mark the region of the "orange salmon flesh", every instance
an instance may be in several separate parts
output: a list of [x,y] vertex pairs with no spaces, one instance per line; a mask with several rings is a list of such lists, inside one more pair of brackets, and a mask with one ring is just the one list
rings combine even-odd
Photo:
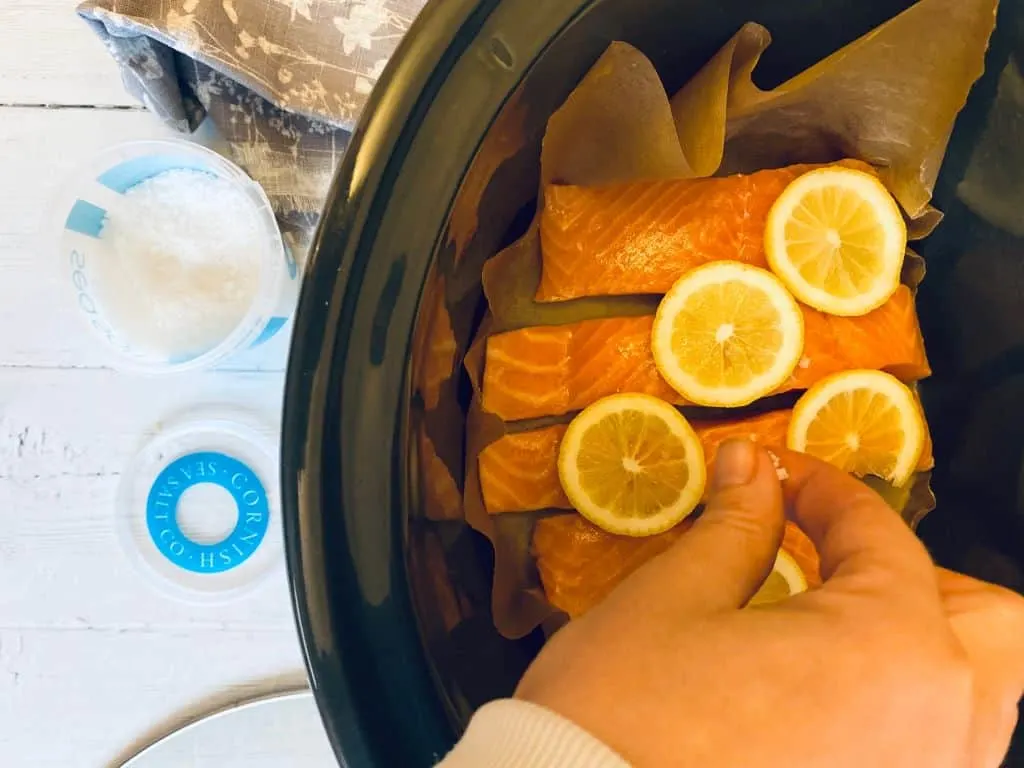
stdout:
[[[545,509],[572,509],[572,505],[562,489],[558,474],[558,451],[567,426],[557,425],[541,429],[506,435],[482,449],[478,457],[479,479],[485,507],[490,514],[533,511]],[[693,423],[703,448],[710,477],[713,470],[714,458],[720,445],[729,438],[746,438],[767,446],[784,446],[792,411],[782,410],[744,419],[715,423]],[[929,439],[917,467],[923,471],[931,469],[934,463]]]
[[[550,603],[573,618],[580,616],[602,600],[624,579],[649,560],[665,551],[681,537],[692,524],[688,519],[667,532],[650,537],[634,538],[610,534],[596,527],[576,513],[543,518],[536,523],[533,536],[533,551],[544,591]],[[797,562],[812,588],[820,585],[819,560],[813,544],[794,523],[787,521],[782,547]]]
[[[729,259],[768,268],[763,242],[768,212],[791,181],[819,165],[796,165],[721,178],[653,180],[593,187],[547,185],[540,220],[542,275],[535,299],[542,302],[560,301],[589,296],[665,293],[682,274],[710,261]],[[869,165],[848,159],[838,164],[874,173]]]
[[[605,396],[620,393],[645,393],[679,405],[687,404],[657,372],[651,348],[652,316],[590,320],[567,325],[529,328],[494,335],[487,340],[481,399],[483,408],[507,421],[563,414],[584,408]],[[931,374],[910,288],[902,285],[886,304],[863,317],[834,317],[801,305],[805,326],[804,357],[780,392],[804,389],[834,373],[854,369],[884,370],[906,382],[921,380]]]

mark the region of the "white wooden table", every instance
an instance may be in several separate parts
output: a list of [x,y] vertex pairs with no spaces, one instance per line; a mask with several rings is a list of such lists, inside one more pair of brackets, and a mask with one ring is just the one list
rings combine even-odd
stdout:
[[113,501],[123,467],[164,418],[199,405],[230,402],[260,413],[277,433],[287,341],[284,333],[256,353],[231,361],[230,370],[145,381],[104,369],[101,353],[57,281],[55,256],[42,236],[51,232],[49,198],[70,170],[97,150],[122,141],[167,135],[168,131],[123,93],[118,73],[99,42],[73,12],[74,0],[8,0],[0,4],[0,764],[7,768],[88,768],[113,765],[150,740],[201,712],[264,692],[303,685],[305,680],[283,572],[242,600],[220,607],[187,607],[155,593],[124,556],[115,536]]

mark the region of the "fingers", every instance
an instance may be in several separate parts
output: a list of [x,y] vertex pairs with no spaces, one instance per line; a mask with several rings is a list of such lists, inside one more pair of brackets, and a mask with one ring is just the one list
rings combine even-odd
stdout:
[[809,456],[783,450],[776,450],[787,476],[782,485],[786,506],[795,521],[813,541],[820,557],[822,576],[826,584],[832,580],[853,579],[860,585],[874,586],[908,596],[925,595],[934,600],[936,575],[931,559],[924,547],[897,514],[874,492],[861,482],[824,462]]
[[703,513],[691,529],[668,551],[654,561],[655,577],[671,587],[675,606],[692,614],[702,614],[743,607],[756,592],[771,570],[783,535],[784,517],[781,488],[770,455],[747,440],[734,440],[723,443],[718,452],[708,500]]

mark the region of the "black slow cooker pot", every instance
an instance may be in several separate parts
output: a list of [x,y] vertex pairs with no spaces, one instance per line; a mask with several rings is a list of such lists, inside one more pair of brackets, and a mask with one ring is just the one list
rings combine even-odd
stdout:
[[[376,88],[335,180],[307,270],[294,333],[286,392],[283,443],[283,496],[291,587],[309,673],[327,728],[341,762],[355,766],[428,766],[452,745],[475,706],[509,692],[541,643],[537,636],[507,641],[494,631],[489,612],[491,553],[488,543],[444,510],[430,510],[431,494],[422,488],[423,436],[457,482],[461,479],[463,414],[469,386],[457,370],[434,397],[425,398],[413,379],[426,306],[445,306],[457,342],[464,345],[480,315],[479,269],[483,259],[522,232],[536,188],[539,141],[547,119],[612,40],[624,40],[643,50],[658,67],[671,94],[747,20],[762,22],[776,38],[756,73],[761,85],[771,87],[909,6],[904,0],[816,0],[798,3],[732,0],[433,0],[418,18]],[[1004,0],[984,75],[957,124],[935,197],[948,219],[923,248],[930,270],[918,302],[936,376],[922,388],[939,462],[933,483],[941,504],[919,529],[940,562],[1020,589],[1024,583],[1024,516],[1018,499],[1024,438],[1024,312],[1020,300],[1024,277],[1024,227],[1017,227],[1013,211],[1024,221],[1024,150],[1018,127],[1024,115],[1024,81],[1016,71],[1018,4]]]

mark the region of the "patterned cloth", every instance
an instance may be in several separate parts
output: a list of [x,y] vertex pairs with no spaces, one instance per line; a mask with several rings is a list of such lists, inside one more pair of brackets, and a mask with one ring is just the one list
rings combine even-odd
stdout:
[[276,209],[286,240],[295,252],[304,253],[317,220],[334,169],[371,90],[397,44],[426,0],[88,0],[78,8],[120,65],[126,88],[164,121],[181,132],[192,132],[207,115],[226,141],[231,157],[263,186]]

